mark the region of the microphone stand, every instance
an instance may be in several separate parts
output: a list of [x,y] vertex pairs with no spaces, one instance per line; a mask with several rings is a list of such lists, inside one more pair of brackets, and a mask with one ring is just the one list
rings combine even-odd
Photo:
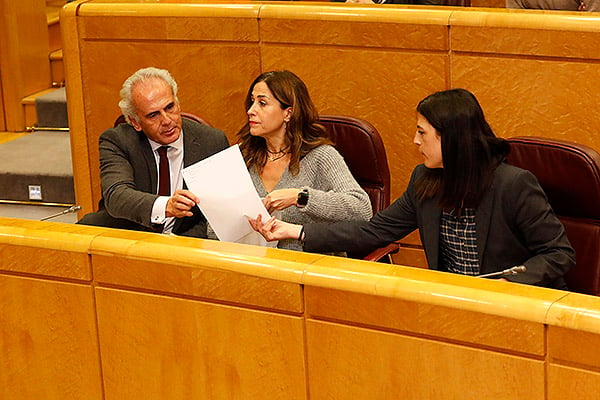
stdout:
[[497,277],[507,275],[513,275],[524,272],[526,271],[526,267],[523,265],[519,265],[521,266],[515,266],[501,271],[480,275],[475,276],[481,278],[486,278]]
[[62,211],[40,219],[40,221],[44,221],[63,215],[76,212],[77,211],[81,209],[81,206],[79,205],[74,205],[67,209]]

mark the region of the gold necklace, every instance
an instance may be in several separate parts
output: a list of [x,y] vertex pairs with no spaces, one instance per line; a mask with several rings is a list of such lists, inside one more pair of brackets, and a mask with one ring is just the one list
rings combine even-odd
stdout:
[[288,154],[290,153],[286,152],[278,152],[273,154],[276,154],[274,155],[268,154],[267,156],[269,161],[272,162],[276,161],[283,158],[284,157]]
[[287,147],[281,149],[277,151],[270,151],[267,147],[267,157],[270,162],[276,161],[283,158],[284,157],[288,154],[287,150],[290,146],[285,146]]

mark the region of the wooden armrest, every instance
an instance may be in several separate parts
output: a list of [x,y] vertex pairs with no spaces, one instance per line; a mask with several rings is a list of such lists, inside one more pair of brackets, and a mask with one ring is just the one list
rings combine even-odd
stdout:
[[399,251],[400,247],[399,243],[393,242],[386,246],[375,250],[366,256],[363,260],[372,261],[379,261],[383,258],[387,256],[389,257],[391,254],[395,254]]

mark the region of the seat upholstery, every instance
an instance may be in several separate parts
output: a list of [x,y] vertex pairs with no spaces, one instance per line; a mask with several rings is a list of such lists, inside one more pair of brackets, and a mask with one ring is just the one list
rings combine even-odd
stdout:
[[570,290],[581,293],[596,295],[600,295],[600,154],[590,147],[566,141],[536,137],[514,137],[509,139],[511,151],[507,159],[508,163],[530,171],[536,176],[546,194],[553,209],[565,227],[566,233],[576,253],[576,266],[566,274],[566,280]]
[[361,187],[366,191],[370,198],[374,214],[387,207],[390,203],[390,175],[385,148],[378,132],[369,122],[358,118],[346,116],[322,115],[319,122],[324,126],[335,144],[336,149],[340,152],[354,177]]
[[[359,118],[334,115],[320,115],[320,122],[326,129],[336,148],[343,157],[351,172],[356,180],[369,196],[374,214],[390,205],[390,175],[385,148],[382,140],[377,130],[368,122]],[[376,256],[370,256],[363,254],[347,254],[353,258],[365,258],[376,261],[399,248],[393,244],[390,248],[382,252],[378,252]]]
[[[181,113],[182,118],[184,118],[206,125],[210,127],[214,127],[211,124],[202,118],[192,113],[182,112]],[[113,125],[115,127],[121,123],[126,123],[126,119],[123,115],[119,115],[116,119]]]

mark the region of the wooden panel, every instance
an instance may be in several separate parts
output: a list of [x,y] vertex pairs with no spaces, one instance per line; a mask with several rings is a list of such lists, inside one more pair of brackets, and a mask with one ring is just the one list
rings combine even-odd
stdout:
[[415,109],[418,102],[433,91],[445,89],[446,82],[447,56],[440,54],[428,54],[405,52],[388,52],[369,49],[350,49],[327,47],[310,47],[286,45],[265,45],[262,52],[263,70],[288,69],[300,76],[305,82],[320,113],[358,116],[371,122],[378,130],[385,144],[392,180],[392,199],[399,197],[405,189],[414,166],[423,160],[412,142],[416,128]]
[[599,334],[552,326],[548,326],[548,353],[551,361],[566,363],[588,369],[600,369],[600,336]]
[[[83,76],[96,76],[102,72],[104,76],[102,81],[84,80],[85,103],[89,128],[92,135],[91,139],[97,153],[97,139],[102,131],[112,126],[120,111],[118,107],[119,91],[125,79],[138,69],[149,66],[154,66],[168,69],[179,84],[179,98],[183,110],[196,113],[206,119],[216,127],[225,131],[232,142],[235,138],[235,134],[245,121],[244,100],[248,85],[259,73],[259,55],[257,46],[243,44],[177,43],[131,43],[90,41],[82,43],[82,57],[87,60],[97,60],[93,63],[84,63],[82,71]],[[114,67],[114,59],[120,59],[124,53],[128,57],[121,62],[118,67]],[[103,54],[102,59],[97,59],[97,54]]]
[[[461,51],[543,57],[551,57],[584,59],[600,59],[600,32],[587,32],[560,30],[532,29],[528,27],[519,28],[513,27],[508,28],[492,27],[453,26],[451,32],[452,47],[454,51]],[[518,15],[513,18],[518,19]]]
[[105,400],[122,399],[172,399],[179,398],[234,399],[307,399],[306,390],[303,344],[303,324],[301,318],[169,298],[152,295],[144,295],[100,288],[96,290],[105,394]]
[[[107,16],[81,17],[80,21],[82,28],[81,37],[85,39],[118,40],[136,41],[145,40],[220,41],[258,41],[258,28],[256,18],[252,15],[248,15],[248,18],[233,18],[205,17],[207,18],[189,16],[181,18],[161,16],[155,17],[140,15],[133,17],[118,17],[119,24],[115,24],[115,15]],[[108,25],[112,29],[107,29]],[[152,25],[152,29],[147,28]]]
[[50,65],[48,61],[48,30],[45,11],[45,0],[24,0],[16,2],[11,0],[0,0],[0,52],[1,90],[0,95],[3,99],[5,129],[11,131],[25,131],[25,120],[21,100],[25,97],[50,86]]
[[590,82],[600,81],[600,70],[595,63],[521,58],[484,57],[457,55],[452,58],[452,86],[463,87],[472,91],[478,98],[492,127],[499,136],[506,137],[521,135],[541,136],[574,141],[600,150],[600,135],[594,134],[600,125],[600,115],[590,112],[590,104],[600,104],[600,93]]
[[[265,6],[261,14],[260,32],[262,41],[266,43],[283,43],[358,46],[364,48],[408,49],[431,50],[443,51],[448,49],[448,28],[445,23],[447,14],[436,24],[428,24],[426,13],[421,14],[423,18],[417,21],[401,23],[388,23],[381,21],[378,29],[373,29],[373,22],[351,20],[350,15],[348,20],[322,19],[317,20],[277,18],[270,18],[269,6]],[[395,10],[389,8],[387,12],[393,15]],[[343,10],[339,10],[339,15],[343,16]],[[397,16],[403,16],[399,12]]]
[[48,23],[48,31],[49,41],[48,48],[49,52],[58,50],[62,48],[61,33],[60,25],[58,17],[58,12],[57,14],[57,18],[54,20]]
[[93,230],[81,234],[79,225],[10,218],[0,218],[0,260],[1,258],[0,270],[23,273],[81,280],[87,281],[91,280],[91,269],[87,252],[93,236]]
[[[476,400],[485,399],[506,400],[522,399],[537,400],[544,399],[544,366],[542,361],[503,354],[483,349],[477,349],[440,342],[353,327],[348,327],[322,322],[307,321],[308,371],[310,399],[366,399],[370,400],[389,399],[412,399],[445,400],[449,399]],[[460,324],[460,320],[455,320],[454,324]]]
[[322,318],[339,322],[343,321],[364,326],[370,326],[449,340],[483,346],[500,348],[511,351],[541,356],[545,354],[544,341],[544,324],[530,322],[452,308],[370,295],[307,286],[305,290],[306,298],[307,316],[311,318]]
[[581,370],[564,366],[554,365],[548,366],[548,400],[560,400],[571,399],[575,400],[584,399],[597,399],[600,392],[600,374],[596,371],[589,371]]
[[215,301],[227,302],[295,313],[301,313],[303,309],[303,301],[301,288],[299,284],[260,278],[228,271],[221,271],[201,268],[201,266],[187,267],[121,257],[94,255],[92,258],[95,280],[102,284],[108,284],[197,297]]
[[0,266],[0,270],[15,272],[22,272],[30,274],[67,278],[90,281],[91,279],[91,271],[88,254],[26,246],[17,246],[9,244],[0,244],[0,258],[3,262]]
[[33,399],[62,400],[66,398],[79,399],[103,399],[101,385],[92,289],[88,286],[0,275],[0,350],[0,399]]

